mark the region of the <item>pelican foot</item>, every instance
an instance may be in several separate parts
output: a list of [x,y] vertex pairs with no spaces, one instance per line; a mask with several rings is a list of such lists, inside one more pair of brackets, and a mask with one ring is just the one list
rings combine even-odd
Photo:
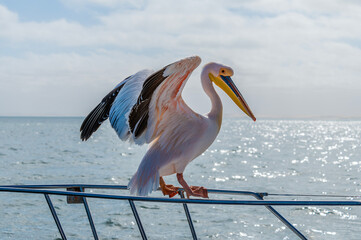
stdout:
[[178,190],[179,188],[172,185],[169,185],[165,184],[163,177],[160,177],[160,187],[162,192],[164,196],[168,195],[169,197],[170,198],[171,198],[178,194]]
[[178,194],[178,190],[179,188],[172,185],[166,185],[163,187],[161,187],[162,192],[164,196],[168,195],[169,197],[170,198],[171,198]]
[[191,192],[187,192],[186,190],[187,196],[188,199],[191,196],[206,198],[210,198],[208,196],[208,192],[206,188],[197,186],[190,186],[190,188]]

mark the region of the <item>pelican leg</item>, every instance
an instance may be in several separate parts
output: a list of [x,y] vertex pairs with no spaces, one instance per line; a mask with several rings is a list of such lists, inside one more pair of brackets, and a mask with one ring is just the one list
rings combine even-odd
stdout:
[[179,183],[180,183],[187,194],[187,198],[191,197],[189,196],[194,196],[199,197],[208,198],[208,193],[207,189],[203,187],[193,186],[190,187],[186,182],[183,177],[183,173],[177,173],[177,178]]
[[179,188],[172,185],[166,185],[164,180],[161,176],[160,178],[160,187],[162,192],[164,196],[167,195],[169,195],[169,198],[171,198],[177,194]]

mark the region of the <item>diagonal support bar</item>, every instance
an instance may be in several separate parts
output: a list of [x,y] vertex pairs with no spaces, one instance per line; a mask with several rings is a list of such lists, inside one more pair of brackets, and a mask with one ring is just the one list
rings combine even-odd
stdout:
[[60,222],[57,215],[54,207],[48,194],[44,194],[46,200],[48,204],[48,205],[53,217],[58,229],[62,239],[65,240],[67,239],[65,234],[63,230]]
[[[89,205],[88,205],[86,197],[83,197],[82,199],[85,210],[88,218],[91,229],[93,234],[94,240],[98,240],[99,239],[97,233],[95,226],[90,210]],[[84,192],[84,188],[80,187],[82,188],[80,188],[81,192]]]
[[139,216],[135,205],[133,200],[129,200],[129,203],[130,205],[134,216],[138,227],[143,240],[147,240],[147,238],[143,227]]
[[[277,211],[271,206],[264,206],[272,213],[284,224],[292,231],[301,239],[303,240],[307,240],[307,238],[297,229],[286,219]],[[264,200],[263,195],[259,194],[254,194],[256,195],[252,195],[257,199],[260,200]]]
[[[193,240],[197,240],[197,236],[195,230],[192,220],[188,207],[186,203],[183,203],[183,205],[186,217],[187,217],[188,223],[192,234]],[[181,190],[179,190],[179,195],[182,197],[180,198],[184,198],[184,192]]]

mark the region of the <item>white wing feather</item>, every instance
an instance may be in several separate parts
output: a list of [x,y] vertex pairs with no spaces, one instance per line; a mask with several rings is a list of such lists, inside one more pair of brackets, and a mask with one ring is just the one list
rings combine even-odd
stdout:
[[[130,112],[132,108],[136,103],[142,88],[144,81],[154,72],[150,70],[143,70],[133,75],[124,81],[126,81],[124,86],[120,91],[113,104],[110,110],[109,118],[111,125],[117,133],[120,139],[124,141],[128,140],[134,143],[134,139],[130,132],[128,121],[128,117]],[[136,144],[142,144],[146,141],[137,141]]]

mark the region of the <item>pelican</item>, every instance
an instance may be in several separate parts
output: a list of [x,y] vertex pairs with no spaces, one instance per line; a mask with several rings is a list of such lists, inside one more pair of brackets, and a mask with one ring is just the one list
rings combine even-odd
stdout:
[[187,165],[206,150],[213,142],[220,131],[222,120],[222,102],[214,88],[213,83],[225,91],[228,95],[243,112],[255,121],[256,119],[247,103],[231,79],[234,73],[232,68],[214,62],[206,64],[201,73],[201,82],[203,89],[210,99],[211,103],[211,111],[205,115],[201,115],[193,111],[185,102],[182,97],[182,91],[191,73],[200,65],[201,59],[196,55],[170,64],[158,71],[142,70],[120,82],[89,114],[82,123],[80,130],[82,140],[86,141],[99,127],[107,118],[121,140],[133,142],[138,145],[149,144],[148,149],[139,166],[128,185],[131,194],[139,196],[146,196],[160,187],[164,195],[171,197],[177,194],[179,188],[172,185],[165,184],[163,177],[169,175],[176,174],[178,182],[182,186],[188,197],[192,196],[208,198],[207,188],[195,186],[189,186],[182,176]]

